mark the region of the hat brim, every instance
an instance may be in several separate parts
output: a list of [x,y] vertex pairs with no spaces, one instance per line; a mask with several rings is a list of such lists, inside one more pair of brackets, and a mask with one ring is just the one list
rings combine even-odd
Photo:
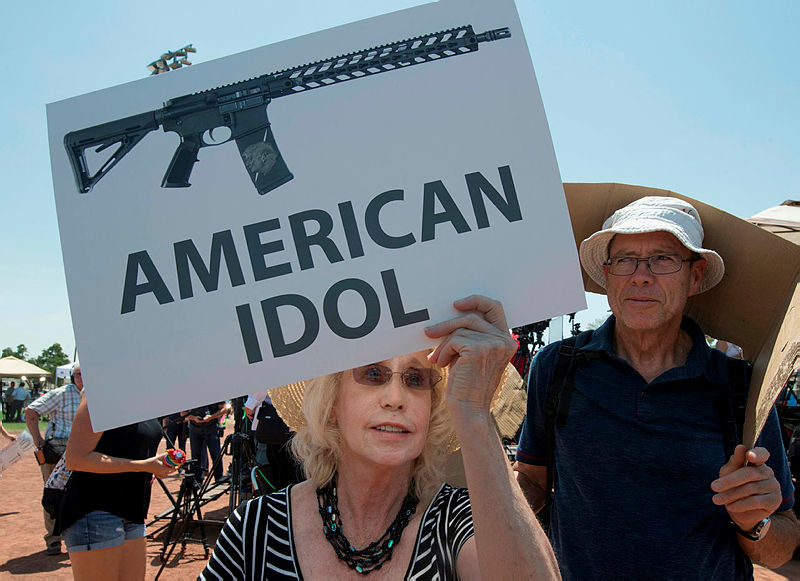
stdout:
[[[499,385],[494,394],[490,410],[501,437],[511,438],[515,435],[525,416],[526,410],[526,392],[524,388],[524,381],[513,365],[509,363],[505,369]],[[282,419],[293,432],[306,426],[307,421],[303,411],[303,400],[307,381],[301,381],[268,390],[272,404]],[[448,440],[448,447],[451,452],[460,448],[460,444],[454,432]],[[447,376],[447,368],[442,368],[442,385],[446,386]]]

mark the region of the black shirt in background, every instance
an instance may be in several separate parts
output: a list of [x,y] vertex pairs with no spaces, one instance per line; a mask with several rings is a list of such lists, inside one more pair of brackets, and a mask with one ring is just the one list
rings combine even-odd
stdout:
[[[150,501],[152,474],[148,472],[128,472],[112,474],[101,474],[78,471],[73,471],[66,488],[60,517],[57,524],[57,530],[61,531],[67,528],[84,515],[95,510],[105,511],[134,523],[144,523]],[[138,460],[146,459],[156,455],[162,434],[159,422],[154,419],[105,431],[96,445],[95,451],[110,456]]]

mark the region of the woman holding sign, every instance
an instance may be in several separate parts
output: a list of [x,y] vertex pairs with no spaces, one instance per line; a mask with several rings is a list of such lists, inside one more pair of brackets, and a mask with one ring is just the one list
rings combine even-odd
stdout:
[[[437,575],[443,579],[558,578],[558,569],[549,543],[516,483],[489,413],[495,391],[517,373],[507,364],[517,347],[509,335],[501,304],[479,295],[454,302],[461,315],[426,329],[427,336],[443,340],[433,352],[421,351],[270,391],[275,406],[289,426],[297,431],[292,444],[295,455],[302,461],[307,481],[242,505],[229,517],[201,579],[309,579],[354,578],[371,573],[373,579],[432,578]],[[460,443],[469,492],[442,483],[443,460]]]

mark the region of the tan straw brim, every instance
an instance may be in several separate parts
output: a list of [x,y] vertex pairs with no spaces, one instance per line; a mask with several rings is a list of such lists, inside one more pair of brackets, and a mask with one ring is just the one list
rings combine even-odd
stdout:
[[[513,438],[526,415],[526,392],[524,388],[524,382],[514,366],[509,363],[504,371],[499,387],[494,394],[490,409],[501,437]],[[306,382],[301,381],[268,390],[273,405],[282,419],[292,431],[306,426],[307,422],[302,408]],[[452,452],[461,446],[453,433],[448,442],[448,447]],[[446,367],[443,371],[443,383],[447,381]]]

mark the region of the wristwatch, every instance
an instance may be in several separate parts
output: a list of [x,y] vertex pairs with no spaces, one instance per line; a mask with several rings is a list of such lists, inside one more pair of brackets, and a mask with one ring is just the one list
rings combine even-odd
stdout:
[[745,531],[740,528],[734,523],[733,523],[736,528],[737,533],[752,541],[760,541],[767,533],[771,523],[771,518],[767,517],[756,524],[754,528],[749,531]]

